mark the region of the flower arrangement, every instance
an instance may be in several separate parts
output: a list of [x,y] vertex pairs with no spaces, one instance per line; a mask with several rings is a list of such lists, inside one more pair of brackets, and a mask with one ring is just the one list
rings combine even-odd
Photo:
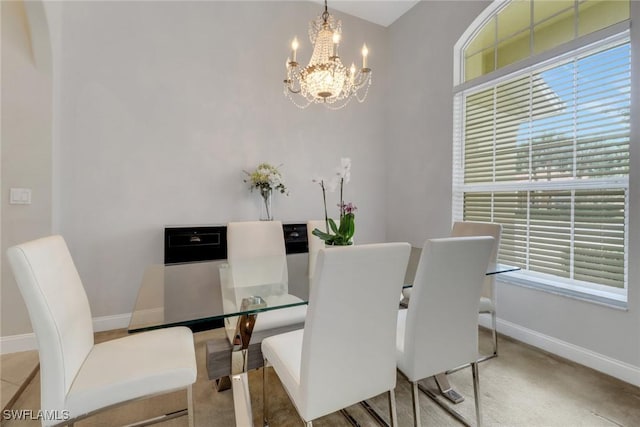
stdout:
[[[329,245],[349,245],[354,244],[352,240],[355,232],[355,212],[357,208],[352,202],[345,203],[343,197],[344,184],[350,181],[351,160],[348,158],[341,158],[341,165],[332,179],[328,181],[320,177],[313,179],[313,182],[317,183],[321,186],[325,213],[325,225],[326,227],[324,232],[316,228],[311,233],[318,237]],[[326,197],[326,190],[333,192],[339,184],[340,190],[340,201],[338,205],[340,214],[339,227],[334,220],[328,217]]]
[[250,191],[257,189],[262,197],[265,210],[265,220],[273,220],[273,216],[271,208],[271,196],[274,191],[278,191],[282,194],[288,195],[288,191],[285,185],[281,174],[278,168],[267,163],[260,163],[253,172],[244,171],[248,177],[243,181],[250,184]]

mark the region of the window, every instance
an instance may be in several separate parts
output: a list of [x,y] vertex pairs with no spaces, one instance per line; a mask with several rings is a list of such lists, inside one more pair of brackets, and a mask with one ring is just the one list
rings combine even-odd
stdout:
[[[618,20],[628,18],[628,2],[576,1],[543,2],[511,1],[493,14],[462,49],[462,84],[455,89],[453,220],[494,221],[504,225],[499,261],[523,268],[512,279],[517,282],[616,304],[626,301],[627,277],[628,207],[631,70],[628,30],[616,25]],[[482,65],[487,61],[471,60],[479,52],[494,62],[491,66]],[[510,24],[508,30],[498,28],[506,15]],[[585,39],[582,32],[598,33]],[[519,54],[510,53],[509,43]],[[499,70],[509,64],[508,73]],[[603,15],[599,21],[593,13]]]

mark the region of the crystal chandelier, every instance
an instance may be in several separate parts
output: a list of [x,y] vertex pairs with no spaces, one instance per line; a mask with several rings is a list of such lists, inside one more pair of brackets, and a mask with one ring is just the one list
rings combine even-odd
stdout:
[[338,48],[341,38],[341,22],[328,13],[326,0],[324,12],[309,24],[309,38],[314,47],[312,55],[308,65],[301,69],[296,57],[299,44],[296,37],[291,44],[292,52],[292,57],[287,59],[286,63],[287,75],[284,81],[284,93],[298,108],[306,108],[312,103],[320,103],[332,109],[340,109],[347,105],[353,97],[361,103],[365,101],[371,81],[372,70],[367,67],[368,50],[365,43],[362,49],[362,67],[358,70],[353,62],[348,70],[343,64],[338,54]]

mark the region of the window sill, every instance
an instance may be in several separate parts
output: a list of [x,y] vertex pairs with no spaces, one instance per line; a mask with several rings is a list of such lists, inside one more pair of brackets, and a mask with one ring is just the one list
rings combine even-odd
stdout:
[[529,288],[556,295],[587,302],[623,311],[628,311],[628,307],[626,295],[613,292],[608,292],[604,290],[598,290],[574,286],[570,286],[560,283],[536,277],[531,277],[525,274],[518,272],[500,274],[496,279],[497,282]]

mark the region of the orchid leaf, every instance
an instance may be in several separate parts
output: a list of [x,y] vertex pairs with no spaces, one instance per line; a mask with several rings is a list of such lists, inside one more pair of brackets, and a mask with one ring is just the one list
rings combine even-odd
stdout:
[[329,217],[328,221],[331,229],[334,233],[339,234],[339,230],[334,220],[330,218]]

